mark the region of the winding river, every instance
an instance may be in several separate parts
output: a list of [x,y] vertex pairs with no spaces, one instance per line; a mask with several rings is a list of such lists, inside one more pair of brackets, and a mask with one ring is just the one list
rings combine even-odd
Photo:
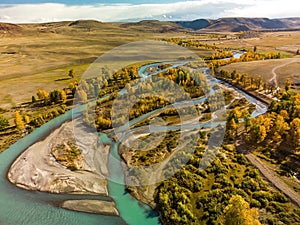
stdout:
[[[7,180],[7,173],[10,166],[14,161],[23,151],[36,142],[41,140],[45,137],[52,131],[73,118],[75,113],[80,113],[85,109],[84,105],[69,111],[45,124],[9,147],[7,150],[0,154],[0,225],[18,225],[22,224],[27,225],[57,225],[95,225],[117,225],[127,224],[132,225],[159,225],[158,214],[149,207],[131,197],[125,190],[124,185],[117,184],[108,180],[108,188],[110,197],[113,198],[120,213],[120,217],[84,213],[67,210],[57,207],[57,203],[70,199],[107,199],[107,197],[58,194],[53,194],[34,191],[28,191],[18,188]],[[235,89],[241,94],[250,102],[256,105],[256,109],[251,116],[257,116],[266,112],[267,106],[240,90]],[[110,162],[112,158],[121,160],[118,154],[118,143],[114,143],[105,135],[101,133],[100,138],[103,142],[111,145]],[[109,163],[110,176],[118,176],[120,180],[124,178],[121,165],[117,166],[115,164]],[[158,63],[142,66],[138,72],[142,78],[150,76],[144,72],[151,66],[157,66]],[[206,126],[211,127],[216,126],[220,123],[206,123],[202,124],[197,124],[188,128],[198,128]],[[151,112],[129,123],[132,125],[154,114]],[[161,127],[156,129],[169,130],[181,129],[177,126]],[[220,81],[210,76],[206,69],[205,73],[209,78],[210,82],[217,83]],[[203,97],[199,102],[204,101]]]

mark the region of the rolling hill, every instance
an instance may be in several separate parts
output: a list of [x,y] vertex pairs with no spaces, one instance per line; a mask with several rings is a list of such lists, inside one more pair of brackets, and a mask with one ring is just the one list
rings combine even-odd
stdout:
[[[7,23],[0,23],[0,34],[15,34],[30,30],[32,32],[57,32],[66,31],[72,29],[79,29],[88,31],[106,29],[118,29],[155,33],[180,32],[185,32],[189,31],[198,32],[229,32],[252,31],[273,31],[296,30],[300,30],[300,17],[296,18],[268,19],[270,18],[222,18],[214,20],[206,19],[199,19],[191,21],[170,21],[148,20],[144,20],[137,22],[127,22],[105,23],[94,20],[86,20],[70,21],[36,24],[24,24],[18,25]],[[56,30],[60,28],[60,31]]]
[[248,31],[252,30],[256,31],[275,30],[281,30],[300,29],[300,18],[286,18],[280,19],[258,18],[221,18],[216,20],[210,20],[200,19],[192,21],[178,21],[173,23],[180,25],[185,28],[188,28],[194,30],[200,30],[203,32],[233,32]]

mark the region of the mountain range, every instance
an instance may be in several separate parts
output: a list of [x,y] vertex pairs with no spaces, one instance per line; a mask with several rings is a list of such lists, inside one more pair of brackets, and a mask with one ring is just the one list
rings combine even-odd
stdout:
[[182,31],[193,32],[229,32],[252,31],[279,31],[300,30],[300,17],[292,18],[271,19],[267,18],[245,18],[241,17],[239,18],[222,18],[214,20],[210,19],[199,19],[191,21],[168,21],[148,20],[144,20],[137,22],[104,23],[93,20],[89,20],[69,21],[38,24],[18,24],[0,23],[0,33],[20,33],[28,28],[34,29],[43,27],[43,31],[55,27],[83,28],[88,30],[95,29],[101,29],[105,27],[118,27],[121,29],[129,29],[138,30],[146,32],[159,32],[163,33],[168,32],[178,32]]

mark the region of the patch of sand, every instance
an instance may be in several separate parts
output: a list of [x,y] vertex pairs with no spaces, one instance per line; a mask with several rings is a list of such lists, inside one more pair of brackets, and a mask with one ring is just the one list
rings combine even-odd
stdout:
[[72,210],[77,211],[90,213],[101,214],[116,216],[119,216],[119,212],[117,211],[115,207],[115,203],[111,201],[88,200],[87,200],[67,200],[69,201],[65,201],[61,206],[63,208]]
[[22,188],[29,190],[33,190],[44,191],[54,193],[77,193],[108,195],[106,177],[108,174],[107,164],[109,151],[109,146],[105,147],[98,142],[98,138],[94,132],[80,129],[80,134],[76,133],[77,145],[81,152],[82,158],[81,168],[75,171],[71,171],[61,164],[57,162],[51,153],[51,149],[58,144],[64,143],[68,140],[75,140],[72,122],[69,122],[64,124],[59,128],[54,131],[42,141],[36,143],[23,152],[12,165],[8,173],[8,179],[13,183]]

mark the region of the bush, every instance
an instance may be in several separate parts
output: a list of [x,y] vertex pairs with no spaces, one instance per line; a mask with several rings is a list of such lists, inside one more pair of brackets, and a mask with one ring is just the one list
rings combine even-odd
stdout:
[[243,154],[237,154],[236,157],[236,162],[237,162],[242,165],[247,165],[248,163],[247,159],[246,158]]
[[252,199],[250,203],[250,207],[259,208],[261,207],[261,203],[257,200],[256,199]]
[[260,186],[259,183],[256,182],[253,178],[247,177],[242,181],[241,186],[244,190],[246,190],[250,195],[251,193],[252,192],[258,191],[260,190]]
[[267,211],[271,211],[270,212],[278,214],[278,213],[283,212],[285,211],[284,207],[282,207],[281,203],[280,203],[273,201],[272,202],[271,201],[267,207],[266,206]]

